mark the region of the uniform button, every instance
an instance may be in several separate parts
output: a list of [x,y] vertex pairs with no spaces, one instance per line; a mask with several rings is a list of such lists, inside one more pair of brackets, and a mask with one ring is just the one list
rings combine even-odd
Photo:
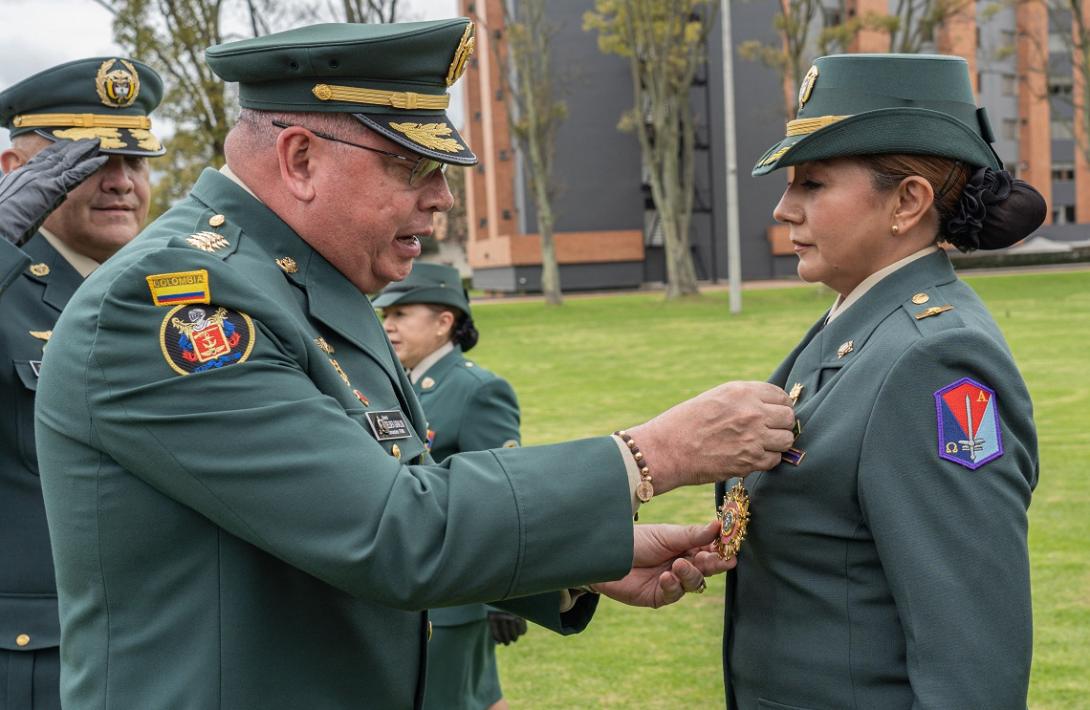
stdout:
[[225,216],[221,214],[216,214],[209,218],[208,222],[210,226],[215,227],[222,226],[225,222]]
[[929,295],[923,292],[919,292],[912,296],[912,302],[917,305],[921,305],[929,301]]
[[399,460],[401,457],[401,450],[398,444],[394,444],[391,448],[391,454],[394,458]]
[[27,634],[23,633],[18,635],[15,641],[17,646],[24,647],[28,645],[31,641],[31,637]]

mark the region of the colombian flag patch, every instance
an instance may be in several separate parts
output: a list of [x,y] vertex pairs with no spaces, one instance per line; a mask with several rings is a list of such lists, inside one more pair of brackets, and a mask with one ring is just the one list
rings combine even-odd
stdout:
[[171,306],[195,303],[202,303],[207,304],[211,302],[208,270],[198,270],[150,275],[146,277],[154,305],[159,306]]

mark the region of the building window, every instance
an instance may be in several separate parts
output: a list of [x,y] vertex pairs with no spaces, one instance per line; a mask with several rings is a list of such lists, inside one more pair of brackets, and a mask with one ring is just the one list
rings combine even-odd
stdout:
[[1071,122],[1068,120],[1053,119],[1050,125],[1051,133],[1050,138],[1053,140],[1072,140],[1074,136]]
[[1052,215],[1054,224],[1075,224],[1075,205],[1056,205]]
[[505,209],[503,210],[502,211],[502,219],[506,220],[510,220],[512,218],[512,214],[510,210],[506,209]]
[[1073,181],[1075,177],[1075,168],[1073,163],[1069,162],[1054,162],[1051,171],[1053,181]]
[[1057,33],[1049,33],[1048,48],[1050,55],[1065,55],[1070,54],[1069,44],[1071,40]]
[[1017,140],[1019,133],[1019,124],[1018,119],[1004,118],[1001,125],[1002,129],[1002,137],[1006,140]]
[[645,210],[644,229],[644,243],[648,246],[663,246],[664,242],[664,233],[659,213],[655,210]]
[[1001,77],[1001,85],[1002,95],[1007,96],[1018,96],[1018,76],[1015,74],[1003,74]]
[[839,7],[822,7],[824,28],[833,27],[842,25],[842,15]]
[[1048,88],[1049,96],[1056,97],[1070,98],[1073,91],[1073,79],[1069,76],[1055,76],[1049,79]]

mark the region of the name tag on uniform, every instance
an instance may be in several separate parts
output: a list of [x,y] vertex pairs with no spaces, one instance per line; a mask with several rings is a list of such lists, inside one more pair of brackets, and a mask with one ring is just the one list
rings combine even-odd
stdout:
[[35,377],[40,377],[41,361],[30,360],[28,362]]
[[411,437],[408,424],[403,413],[399,410],[366,412],[366,416],[370,426],[378,441],[383,441],[403,439]]

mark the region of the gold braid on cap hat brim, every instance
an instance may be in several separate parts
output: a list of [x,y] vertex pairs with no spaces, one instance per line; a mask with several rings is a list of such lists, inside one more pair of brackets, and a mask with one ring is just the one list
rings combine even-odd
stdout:
[[450,96],[445,94],[440,95],[424,94],[413,92],[402,92],[325,84],[316,84],[312,89],[313,95],[321,101],[335,101],[373,105],[390,106],[399,109],[409,110],[422,109],[445,109],[449,106]]
[[28,127],[67,127],[151,129],[151,118],[145,116],[108,115],[85,113],[81,114],[71,113],[51,113],[47,114],[28,114],[17,116],[13,119],[13,126],[17,128]]

